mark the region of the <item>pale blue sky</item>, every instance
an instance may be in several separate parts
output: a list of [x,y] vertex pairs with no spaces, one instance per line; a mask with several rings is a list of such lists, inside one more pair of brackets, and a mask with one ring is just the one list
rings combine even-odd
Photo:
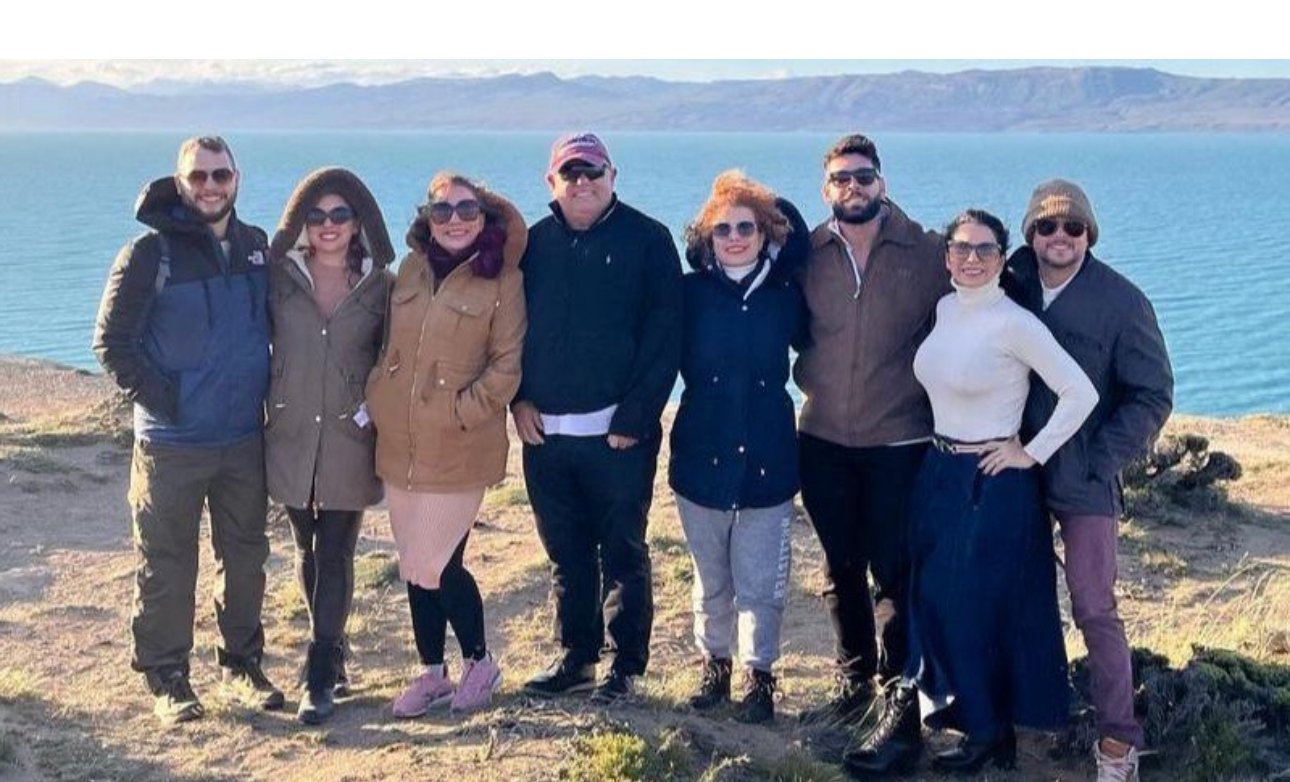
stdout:
[[976,68],[997,69],[1043,66],[1113,65],[1151,68],[1182,75],[1207,77],[1290,78],[1290,60],[694,60],[558,60],[545,59],[465,60],[0,60],[0,81],[10,81],[27,76],[37,76],[64,84],[89,80],[127,87],[158,79],[217,81],[245,80],[278,84],[315,85],[349,80],[365,83],[379,83],[429,75],[488,75],[550,71],[564,77],[597,74],[614,76],[645,75],[670,80],[693,81],[861,73],[882,73],[910,70],[952,72]]

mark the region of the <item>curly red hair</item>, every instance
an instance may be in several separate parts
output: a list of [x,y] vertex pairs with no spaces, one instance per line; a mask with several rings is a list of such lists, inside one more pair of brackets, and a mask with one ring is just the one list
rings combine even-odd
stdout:
[[730,207],[743,206],[751,210],[760,229],[768,242],[783,245],[791,230],[789,221],[777,207],[775,194],[772,190],[750,178],[742,170],[732,169],[719,174],[713,182],[711,193],[692,222],[685,227],[684,236],[687,246],[694,248],[701,247],[711,248],[712,228],[719,213]]

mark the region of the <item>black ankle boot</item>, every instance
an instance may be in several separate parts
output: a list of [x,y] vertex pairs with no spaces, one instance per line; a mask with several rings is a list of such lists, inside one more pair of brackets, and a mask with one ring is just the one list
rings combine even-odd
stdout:
[[741,701],[741,708],[736,717],[738,721],[749,724],[759,724],[774,721],[774,698],[777,687],[776,678],[769,672],[750,668],[745,672],[744,687],[744,696]]
[[316,641],[310,644],[306,664],[306,683],[297,714],[297,719],[304,724],[315,725],[321,724],[331,717],[335,710],[334,694],[333,690],[336,679],[336,657],[338,648],[336,644]]
[[1013,769],[1016,764],[1016,735],[1010,727],[998,739],[991,741],[977,741],[968,736],[964,737],[954,749],[935,754],[933,764],[938,770],[966,774],[976,774],[988,763],[993,762],[999,769]]
[[913,773],[922,751],[921,730],[917,689],[911,684],[900,682],[888,687],[882,713],[876,725],[857,748],[847,750],[843,756],[843,765],[848,773],[861,780]]
[[729,700],[731,692],[732,660],[728,658],[704,658],[699,688],[689,700],[689,705],[696,710],[704,710],[709,709]]
[[690,707],[702,711],[730,700],[730,672],[733,667],[729,657],[703,657],[703,674],[699,681],[699,687],[690,698]]

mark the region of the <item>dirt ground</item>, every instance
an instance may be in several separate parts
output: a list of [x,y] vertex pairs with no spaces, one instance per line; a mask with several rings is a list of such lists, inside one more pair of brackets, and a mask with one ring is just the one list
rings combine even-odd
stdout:
[[[296,676],[307,640],[307,618],[291,577],[292,545],[284,516],[272,513],[268,592],[264,612],[268,675],[289,693],[286,711],[258,714],[220,702],[211,593],[214,570],[206,537],[203,546],[192,683],[209,711],[205,720],[165,729],[156,722],[142,677],[130,670],[128,624],[135,564],[126,498],[129,439],[109,436],[115,426],[109,383],[100,376],[18,358],[0,360],[0,780],[167,780],[304,779],[555,780],[581,750],[578,738],[616,730],[681,746],[693,760],[692,777],[710,779],[838,779],[838,768],[801,761],[807,755],[829,758],[828,738],[799,728],[796,714],[826,697],[830,687],[831,632],[818,596],[822,584],[820,552],[807,523],[799,519],[794,535],[793,587],[786,614],[778,720],[770,727],[741,726],[727,710],[710,717],[690,714],[682,704],[698,678],[690,626],[691,567],[662,469],[649,525],[657,604],[651,667],[634,701],[605,710],[575,698],[542,703],[519,694],[519,684],[554,658],[547,563],[533,528],[515,451],[506,483],[488,493],[467,557],[484,595],[490,643],[506,679],[493,708],[460,720],[442,714],[412,721],[394,720],[388,706],[415,668],[404,593],[396,573],[386,512],[370,510],[359,545],[358,584],[350,624],[355,692],[321,730],[295,722]],[[1123,526],[1119,599],[1132,643],[1152,646],[1182,663],[1192,642],[1234,648],[1262,660],[1290,663],[1290,419],[1260,415],[1239,420],[1177,419],[1169,429],[1199,432],[1243,463],[1246,475],[1231,488],[1245,508],[1238,519],[1200,519],[1185,526],[1161,526],[1134,519]],[[1019,771],[981,776],[1001,780],[1091,779],[1089,763],[1049,761],[1044,735],[1024,736]],[[1083,653],[1077,632],[1067,633],[1072,657]],[[450,637],[450,668],[457,668]]]

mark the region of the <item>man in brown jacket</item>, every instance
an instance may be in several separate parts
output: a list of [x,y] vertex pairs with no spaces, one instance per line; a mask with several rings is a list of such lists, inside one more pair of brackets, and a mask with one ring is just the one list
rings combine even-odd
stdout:
[[[833,700],[801,715],[806,722],[849,724],[858,721],[872,701],[875,675],[886,681],[899,676],[907,658],[904,616],[908,499],[932,429],[932,410],[911,369],[915,351],[929,330],[936,301],[950,289],[941,236],[923,229],[890,200],[876,145],[864,135],[843,136],[826,154],[823,197],[834,215],[812,232],[810,257],[798,275],[810,312],[810,345],[797,359],[793,375],[805,398],[800,419],[799,451],[803,501],[826,556],[826,582],[823,596],[835,632],[839,687]],[[871,571],[876,588],[876,603],[871,600],[868,579]]]

